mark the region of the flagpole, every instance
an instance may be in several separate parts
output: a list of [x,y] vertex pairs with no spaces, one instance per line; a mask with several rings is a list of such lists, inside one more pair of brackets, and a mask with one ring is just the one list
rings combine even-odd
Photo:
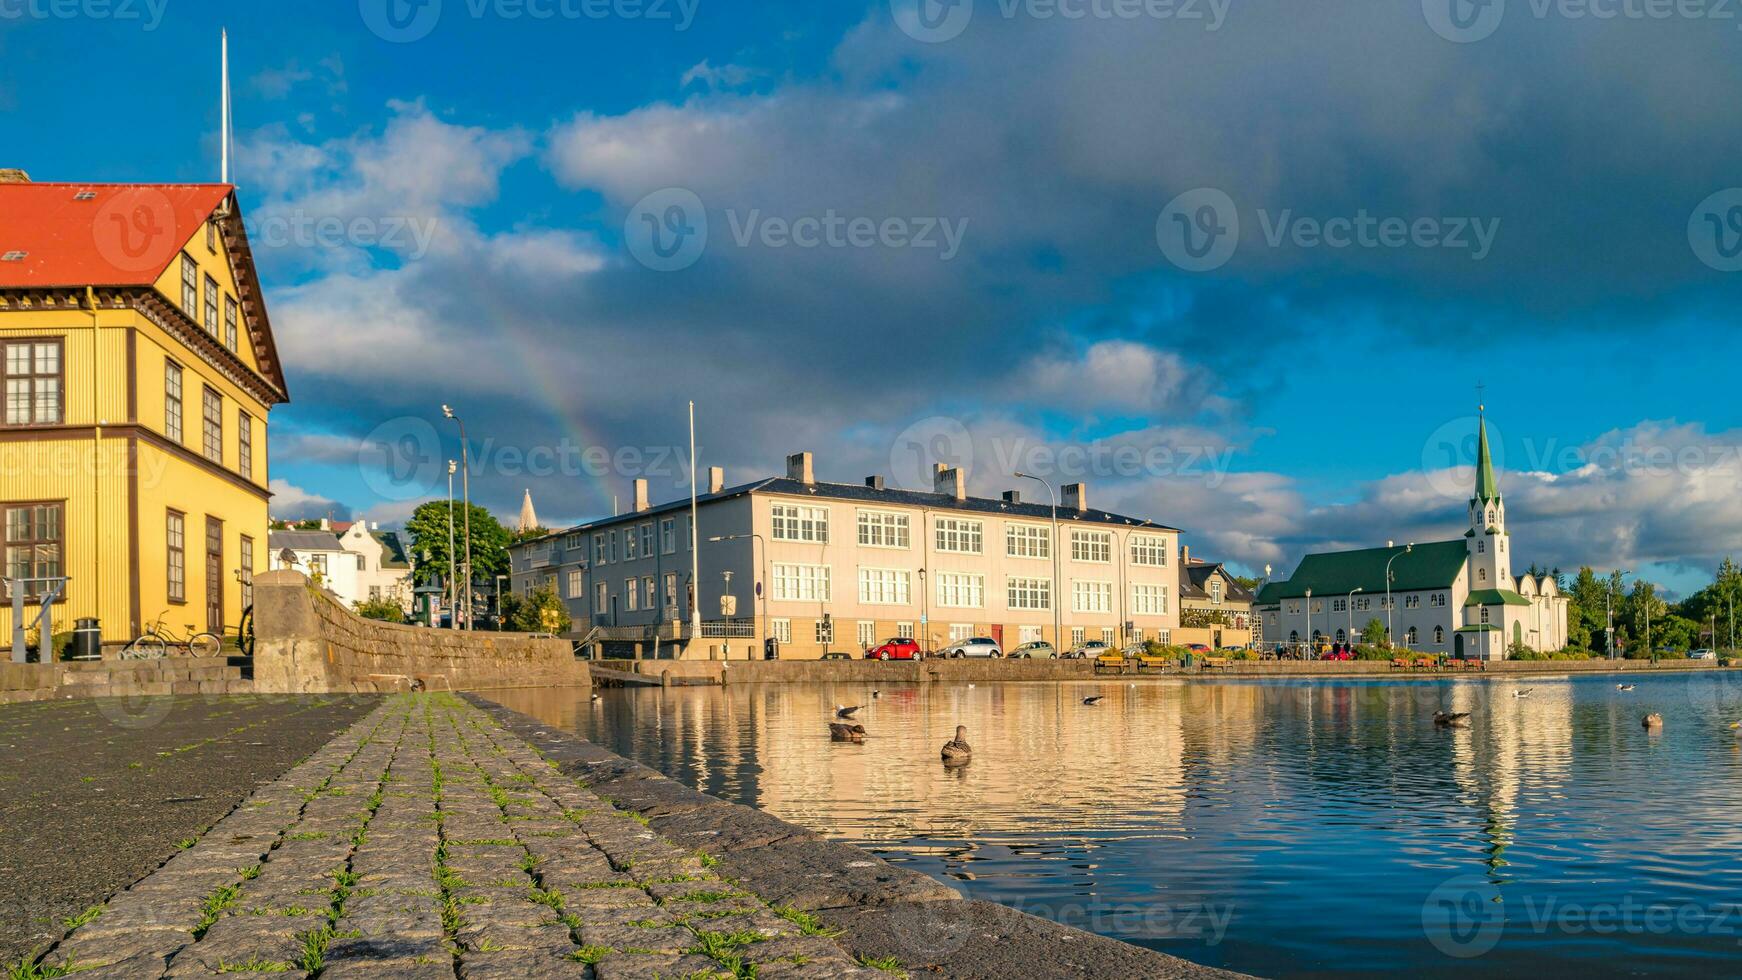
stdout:
[[689,440],[691,487],[690,528],[691,568],[691,642],[698,642],[701,636],[699,561],[699,548],[700,536],[697,518],[697,473],[696,464],[694,404],[692,399],[689,403]]
[[228,61],[227,29],[223,29],[221,33],[221,167],[220,183],[228,184],[230,167],[230,118],[230,87]]

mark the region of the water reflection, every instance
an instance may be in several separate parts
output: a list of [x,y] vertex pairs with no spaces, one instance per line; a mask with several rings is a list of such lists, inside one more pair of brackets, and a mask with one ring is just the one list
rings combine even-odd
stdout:
[[[956,883],[966,892],[1200,961],[1272,976],[1403,970],[1448,976],[1477,967],[1540,972],[1706,974],[1735,953],[1742,916],[1732,909],[1728,936],[1717,926],[1601,931],[1567,922],[1567,911],[1657,903],[1715,911],[1742,898],[1742,834],[1733,821],[1742,756],[1726,722],[1742,715],[1742,691],[1724,675],[1646,677],[1625,694],[1609,679],[1177,682],[883,686],[877,699],[863,683],[612,691],[597,705],[571,691],[509,692],[504,703],[603,743],[709,793],[746,803]],[[864,745],[831,743],[826,726],[836,704],[863,704]],[[965,769],[943,767],[937,752],[963,723],[975,756]],[[1449,926],[1434,918],[1445,885],[1472,880],[1453,909]],[[1468,729],[1432,726],[1436,707],[1473,713]],[[1669,726],[1656,737],[1639,728],[1645,711],[1663,711]],[[1107,695],[1095,708],[1080,704],[1089,693]]]

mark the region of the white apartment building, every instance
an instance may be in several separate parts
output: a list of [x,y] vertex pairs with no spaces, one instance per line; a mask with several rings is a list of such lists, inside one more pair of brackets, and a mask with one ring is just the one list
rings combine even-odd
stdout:
[[[969,497],[960,470],[935,467],[933,493],[888,489],[879,476],[857,485],[819,482],[810,452],[789,457],[787,475],[727,488],[717,467],[697,505],[698,530],[691,534],[689,499],[650,506],[645,481],[636,480],[632,511],[513,547],[512,586],[522,592],[547,584],[566,600],[575,622],[573,637],[641,645],[646,656],[677,643],[682,657],[761,656],[765,639],[775,638],[783,658],[815,658],[827,651],[859,652],[894,636],[913,636],[928,650],[971,636],[991,636],[1007,650],[1027,641],[1047,640],[1068,650],[1092,639],[1112,644],[1169,637],[1178,626],[1178,528],[1090,508],[1083,484],[1064,486],[1056,515],[1049,503],[1026,502],[1013,490],[996,499]],[[704,624],[701,637],[689,636],[690,602],[698,594]],[[699,537],[699,588],[692,590],[690,548]],[[1055,611],[1063,636],[1054,636]]]
[[362,521],[336,524],[323,519],[319,530],[274,530],[269,533],[269,568],[292,567],[318,581],[324,587],[352,607],[364,600],[390,600],[409,613],[412,606],[412,565],[396,531],[381,531],[377,525]]

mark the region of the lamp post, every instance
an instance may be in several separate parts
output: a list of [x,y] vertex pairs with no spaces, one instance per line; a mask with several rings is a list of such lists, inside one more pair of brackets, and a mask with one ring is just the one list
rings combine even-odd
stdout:
[[502,602],[502,594],[501,583],[509,576],[500,574],[495,576],[496,594],[495,610],[497,631],[501,632],[503,627]]
[[1616,578],[1630,574],[1630,570],[1618,570],[1612,576],[1605,595],[1606,607],[1606,652],[1609,659],[1616,659],[1614,642],[1613,599],[1616,589]]
[[1353,636],[1352,615],[1353,605],[1352,598],[1355,593],[1364,591],[1363,587],[1357,586],[1349,592],[1346,601],[1346,609],[1348,616],[1348,628],[1347,630],[1349,642],[1353,643]]
[[1054,614],[1054,633],[1053,640],[1055,647],[1062,655],[1064,651],[1060,605],[1061,587],[1059,567],[1059,552],[1061,544],[1059,537],[1059,526],[1057,512],[1057,497],[1051,484],[1042,478],[1021,472],[1013,474],[1018,478],[1035,480],[1047,488],[1051,502],[1052,541],[1050,549],[1053,560],[1053,581],[1049,598]]
[[455,585],[458,569],[458,564],[454,546],[454,540],[453,477],[457,467],[456,461],[450,459],[447,466],[448,482],[448,539],[446,581],[447,605],[450,618],[450,629],[458,629],[459,619],[457,612],[458,591]]
[[768,593],[771,588],[771,582],[768,572],[768,552],[766,543],[758,532],[739,534],[719,536],[712,536],[708,540],[711,544],[748,538],[752,540],[753,555],[751,564],[755,565],[754,548],[759,542],[762,546],[763,560],[762,566],[763,574],[760,588],[763,612],[763,630],[767,629],[767,613]]
[[1404,549],[1394,554],[1387,562],[1385,575],[1386,581],[1387,645],[1392,645],[1395,637],[1394,624],[1394,601],[1391,588],[1393,578],[1391,565],[1399,556],[1412,552],[1414,543],[1407,543]]
[[1306,641],[1308,645],[1308,656],[1302,659],[1316,659],[1316,645],[1311,627],[1312,605],[1312,589],[1308,588],[1305,592],[1306,604]]
[[441,407],[445,417],[456,422],[459,428],[462,453],[461,466],[462,474],[462,488],[464,504],[464,535],[465,551],[464,574],[464,588],[468,596],[465,629],[472,629],[472,615],[470,596],[472,580],[471,540],[470,531],[469,466],[468,448],[463,420],[458,417],[449,405],[445,404]]

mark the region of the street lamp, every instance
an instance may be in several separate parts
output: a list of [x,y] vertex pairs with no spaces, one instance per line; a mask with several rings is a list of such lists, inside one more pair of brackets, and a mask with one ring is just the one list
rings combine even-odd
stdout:
[[1413,549],[1413,543],[1408,543],[1403,550],[1394,554],[1387,562],[1385,577],[1386,581],[1387,645],[1393,645],[1395,636],[1394,625],[1394,603],[1391,587],[1393,579],[1392,572],[1392,563],[1401,555],[1411,553]]
[[1061,544],[1059,537],[1059,527],[1057,511],[1057,497],[1051,484],[1042,478],[1021,472],[1015,472],[1016,478],[1035,480],[1047,488],[1051,502],[1052,541],[1049,549],[1053,559],[1053,581],[1049,598],[1054,614],[1054,632],[1053,641],[1057,650],[1062,654],[1064,651],[1060,605],[1061,587],[1059,565],[1059,552]]
[[470,595],[472,572],[470,525],[469,474],[469,460],[467,443],[463,421],[455,413],[450,405],[442,404],[442,410],[445,417],[456,422],[459,426],[462,455],[461,463],[464,506],[464,540],[465,544],[464,587],[468,596],[468,604],[465,629],[472,629]]
[[454,512],[453,479],[457,466],[456,461],[449,459],[447,463],[448,485],[448,538],[447,559],[448,567],[445,577],[445,581],[451,629],[459,629],[459,618],[457,613],[458,593],[456,582],[458,567],[454,546]]
[[504,580],[509,578],[509,576],[500,574],[495,576],[496,594],[496,605],[495,603],[496,623],[498,632],[502,631],[503,624],[504,626],[502,611],[502,593],[501,584]]
[[1317,657],[1316,645],[1311,627],[1312,603],[1312,589],[1308,588],[1305,592],[1306,604],[1306,638],[1308,645],[1308,655],[1305,659],[1313,659]]
[[1346,601],[1346,611],[1348,615],[1348,630],[1347,630],[1349,641],[1353,642],[1352,612],[1353,608],[1352,598],[1355,593],[1364,591],[1363,587],[1357,586],[1349,592]]
[[766,639],[768,608],[768,593],[772,585],[768,572],[768,552],[766,542],[758,532],[753,532],[746,534],[737,534],[711,537],[707,539],[711,544],[748,538],[753,541],[753,565],[755,564],[754,549],[757,543],[762,544],[763,560],[763,574],[760,588],[763,611],[763,630],[765,643]]
[[1631,570],[1618,570],[1612,575],[1605,595],[1606,605],[1606,651],[1609,659],[1615,659],[1614,632],[1612,600],[1616,591],[1616,578],[1630,574]]

